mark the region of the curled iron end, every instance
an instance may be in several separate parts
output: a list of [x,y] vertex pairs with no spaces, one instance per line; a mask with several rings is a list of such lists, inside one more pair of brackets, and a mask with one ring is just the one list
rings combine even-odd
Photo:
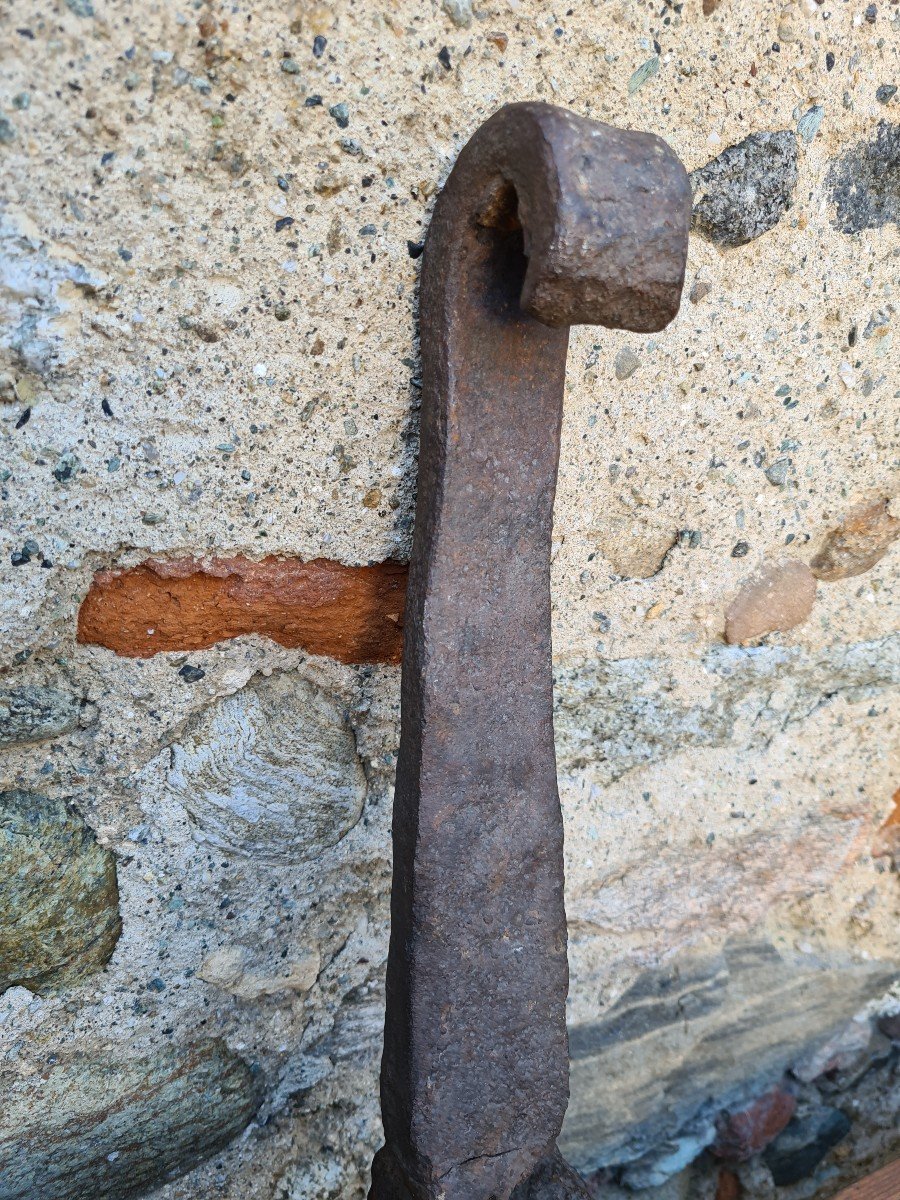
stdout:
[[464,149],[438,204],[428,244],[442,240],[442,209],[457,219],[460,211],[469,211],[478,225],[510,230],[521,226],[528,265],[521,294],[521,307],[549,327],[588,323],[641,332],[656,332],[669,323],[678,311],[685,273],[692,197],[687,172],[666,142],[652,134],[615,128],[544,103],[521,103],[503,107],[483,125]]

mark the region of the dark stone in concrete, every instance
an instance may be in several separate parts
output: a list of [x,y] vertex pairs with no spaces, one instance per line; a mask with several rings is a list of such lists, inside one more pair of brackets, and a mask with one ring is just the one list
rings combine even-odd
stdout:
[[179,1176],[227,1144],[248,1125],[261,1099],[261,1087],[255,1071],[216,1039],[181,1048],[168,1047],[153,1056],[129,1061],[115,1048],[101,1058],[74,1057],[41,1070],[40,1087],[30,1078],[0,1074],[4,1102],[0,1114],[0,1200],[128,1200],[173,1177]]
[[81,705],[79,698],[67,692],[41,686],[25,686],[17,688],[0,690],[0,748],[40,741],[63,734],[77,727]]
[[822,1106],[812,1110],[805,1115],[794,1119],[762,1156],[771,1173],[776,1186],[785,1187],[798,1183],[811,1175],[828,1152],[850,1132],[852,1122],[841,1110]]
[[97,844],[92,831],[78,815],[68,810],[64,803],[36,793],[15,790],[0,792],[0,914],[15,914],[15,920],[0,920],[0,992],[16,984],[42,994],[77,983],[85,976],[103,967],[111,956],[121,930],[115,857]]
[[746,244],[774,227],[790,206],[797,179],[797,138],[791,130],[754,133],[736,145],[728,148],[705,166],[693,172],[690,177],[694,196],[692,230],[719,246],[731,248]]
[[872,139],[854,145],[832,164],[826,182],[835,210],[834,227],[850,235],[869,228],[880,228],[889,223],[900,223],[900,125],[881,120]]

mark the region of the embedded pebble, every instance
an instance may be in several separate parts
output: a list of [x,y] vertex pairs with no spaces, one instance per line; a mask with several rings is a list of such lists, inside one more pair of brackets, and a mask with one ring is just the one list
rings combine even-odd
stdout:
[[147,785],[162,771],[166,793],[179,800],[191,814],[200,840],[264,861],[311,862],[344,837],[360,817],[365,793],[365,778],[355,748],[353,735],[336,703],[302,679],[281,675],[256,681],[209,707],[188,725],[178,742],[147,767]]
[[48,1054],[38,1067],[40,1074],[31,1078],[7,1070],[0,1078],[5,1099],[0,1114],[0,1200],[128,1200],[184,1172],[218,1150],[247,1127],[262,1098],[260,1075],[220,1039],[208,1039],[177,1046],[165,1045],[151,1055],[139,1058],[128,1056],[127,1043],[76,1055]]
[[790,206],[797,180],[797,139],[790,130],[753,133],[741,142],[724,150],[720,155],[690,175],[694,198],[692,229],[719,246],[733,248],[746,244],[774,227]]
[[251,1001],[284,993],[305,994],[315,984],[321,965],[319,952],[313,951],[297,961],[279,961],[277,967],[258,962],[249,948],[237,945],[222,947],[204,959],[198,972],[200,978],[239,998]]
[[830,167],[826,182],[835,211],[832,224],[841,232],[851,234],[870,228],[880,228],[890,223],[900,224],[900,125],[881,120],[872,138],[850,147]]
[[639,368],[641,361],[639,356],[629,347],[624,347],[616,356],[614,363],[614,368],[616,377],[619,381],[623,381],[629,378]]
[[39,742],[68,732],[78,727],[81,706],[80,698],[72,693],[48,687],[24,686],[0,691],[0,747]]
[[473,12],[471,0],[443,0],[442,5],[443,10],[455,26],[462,28],[466,28],[471,25],[473,18]]
[[900,519],[891,515],[889,498],[881,498],[873,503],[858,505],[848,511],[839,525],[828,533],[823,544],[810,563],[813,574],[822,581],[831,582],[861,574],[869,570],[885,556],[893,543],[900,538]]
[[738,644],[753,640],[772,632],[789,630],[805,621],[812,610],[816,593],[816,580],[809,567],[799,560],[787,559],[780,562],[766,564],[753,576],[747,580],[727,610],[725,636],[728,644]]

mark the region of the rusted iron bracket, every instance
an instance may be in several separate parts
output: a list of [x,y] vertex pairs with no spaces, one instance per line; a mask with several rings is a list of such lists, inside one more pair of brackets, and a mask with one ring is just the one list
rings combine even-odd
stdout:
[[386,1144],[374,1161],[371,1200],[560,1200],[587,1194],[555,1148],[568,1098],[566,923],[563,892],[563,837],[553,739],[549,564],[569,325],[583,323],[647,332],[663,329],[678,309],[685,269],[691,195],[685,170],[669,147],[656,136],[609,127],[544,103],[504,106],[466,144],[437,202],[425,246],[421,288],[423,382],[417,516],[408,594],[402,681],[402,729],[393,818],[394,870],[381,1095]]

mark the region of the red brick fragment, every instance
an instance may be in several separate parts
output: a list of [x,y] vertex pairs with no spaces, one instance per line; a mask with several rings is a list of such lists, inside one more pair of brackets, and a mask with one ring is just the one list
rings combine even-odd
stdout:
[[194,651],[243,634],[259,633],[289,648],[299,648],[348,663],[399,662],[402,652],[402,629],[407,573],[406,565],[391,561],[353,568],[324,558],[307,562],[269,557],[257,562],[239,557],[201,562],[191,559],[146,562],[129,570],[97,572],[79,612],[78,642],[103,646],[127,657],[149,657],[164,651]]
[[744,1162],[764,1149],[787,1125],[794,1114],[797,1104],[795,1096],[786,1090],[776,1087],[743,1110],[736,1113],[723,1114],[717,1125],[717,1136],[710,1152],[719,1158],[735,1162]]
[[732,1172],[724,1168],[719,1174],[715,1200],[741,1200],[743,1190],[739,1178]]

